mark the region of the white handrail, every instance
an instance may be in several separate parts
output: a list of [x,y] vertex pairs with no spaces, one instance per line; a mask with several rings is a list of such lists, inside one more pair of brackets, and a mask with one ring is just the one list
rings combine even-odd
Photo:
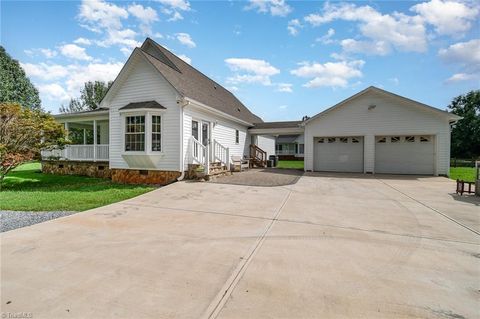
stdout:
[[230,168],[229,152],[229,148],[224,146],[215,140],[214,141],[213,151],[214,161],[218,161],[220,162],[227,167],[227,170],[231,169]]
[[208,161],[209,163],[208,154],[208,148],[192,136],[190,137],[191,145],[191,153],[192,163],[201,164],[199,165],[204,165],[206,171],[208,174]]
[[109,144],[98,144],[96,145],[67,145],[64,149],[42,150],[41,155],[43,159],[48,159],[55,158],[67,160],[94,161],[109,161]]

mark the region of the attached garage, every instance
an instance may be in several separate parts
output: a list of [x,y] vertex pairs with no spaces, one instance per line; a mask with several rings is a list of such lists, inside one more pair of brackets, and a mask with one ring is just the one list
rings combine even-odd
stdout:
[[315,171],[349,172],[363,172],[363,137],[316,137],[314,143],[315,147],[314,158],[314,167]]
[[449,175],[451,125],[461,118],[450,113],[375,87],[369,87],[303,122],[305,129],[305,170],[310,171],[354,172],[400,174]]
[[411,135],[407,136],[375,136],[375,173],[406,174],[435,175],[435,151],[434,136],[428,135]]

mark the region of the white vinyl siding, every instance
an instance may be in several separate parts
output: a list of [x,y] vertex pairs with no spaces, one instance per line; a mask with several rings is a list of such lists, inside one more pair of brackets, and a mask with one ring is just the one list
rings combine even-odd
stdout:
[[257,138],[256,142],[258,147],[265,151],[267,154],[267,158],[271,155],[275,155],[275,137],[273,136],[263,135],[259,135],[255,138]]
[[[243,156],[245,150],[249,150],[246,146],[251,141],[247,140],[247,127],[236,123],[209,112],[204,112],[195,107],[189,105],[184,108],[184,115],[183,119],[184,125],[183,132],[184,130],[184,141],[183,145],[184,149],[184,157],[185,169],[186,169],[191,155],[189,145],[192,128],[192,120],[205,121],[210,122],[210,126],[212,137],[211,144],[213,144],[213,139],[217,140],[217,142],[230,149],[230,156]],[[236,143],[236,130],[239,130],[239,143]]]
[[[447,175],[449,167],[450,137],[450,128],[447,118],[430,110],[415,106],[402,99],[374,92],[368,92],[307,123],[305,129],[305,170],[314,170],[314,138],[324,136],[364,136],[364,172],[375,172],[375,136],[410,135],[431,135],[435,137],[435,174]],[[375,108],[369,110],[370,105],[375,105]]]
[[[131,169],[146,169],[176,171],[180,170],[179,160],[180,156],[180,109],[176,102],[177,98],[176,92],[164,78],[147,62],[137,55],[133,55],[127,69],[123,80],[105,103],[105,106],[110,108],[110,168]],[[121,114],[118,109],[132,102],[142,102],[155,100],[167,109],[161,112],[162,120],[162,151],[154,154],[143,154],[130,155],[124,153],[124,119],[129,113]],[[150,151],[151,143],[147,143],[146,148]],[[146,139],[151,140],[150,134]],[[130,112],[134,115],[135,111]]]

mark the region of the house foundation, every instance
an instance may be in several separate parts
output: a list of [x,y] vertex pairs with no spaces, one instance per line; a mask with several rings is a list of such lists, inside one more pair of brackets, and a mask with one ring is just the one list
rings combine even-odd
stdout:
[[47,174],[64,175],[75,175],[92,177],[101,178],[111,178],[111,171],[109,168],[109,162],[107,161],[98,162],[86,161],[79,161],[57,160],[47,161],[49,160],[43,160],[41,164],[42,164],[42,172]]
[[112,181],[120,183],[131,184],[147,184],[166,185],[175,182],[182,172],[174,171],[164,171],[144,170],[122,169],[111,169],[111,177]]

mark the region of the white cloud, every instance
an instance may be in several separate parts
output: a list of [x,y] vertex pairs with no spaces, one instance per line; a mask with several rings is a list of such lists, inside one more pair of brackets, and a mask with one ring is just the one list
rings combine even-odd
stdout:
[[352,39],[345,39],[340,42],[342,48],[345,52],[360,53],[364,53],[368,55],[382,55],[380,56],[386,55],[391,52],[391,47],[386,42],[382,41],[359,41]]
[[294,36],[298,35],[299,31],[299,29],[303,27],[303,26],[298,19],[293,19],[288,22],[287,29],[290,35]]
[[292,74],[303,78],[311,78],[311,80],[303,85],[308,88],[321,87],[345,87],[349,84],[349,80],[362,77],[361,69],[365,62],[362,60],[356,60],[352,61],[328,62],[324,64],[313,62],[304,62],[300,63],[300,67],[291,71]]
[[473,6],[468,6],[467,3],[452,1],[430,0],[432,1],[417,4],[410,8],[412,11],[417,13],[424,18],[426,22],[434,26],[437,33],[447,35],[456,36],[461,35],[470,29],[479,12],[478,7]]
[[88,61],[93,59],[92,57],[87,54],[85,48],[79,47],[78,45],[74,44],[67,44],[59,47],[61,54],[67,57],[72,59],[83,60]]
[[280,70],[276,68],[266,61],[262,60],[246,58],[231,58],[224,60],[229,68],[237,74],[227,79],[229,83],[235,84],[242,83],[259,83],[263,85],[272,85],[270,77],[280,73]]
[[289,83],[278,83],[277,86],[277,91],[280,92],[292,93],[293,92],[292,87],[293,85]]
[[102,81],[107,82],[115,79],[115,78],[123,66],[121,62],[111,62],[107,63],[90,63],[86,65],[71,64],[66,66],[41,63],[40,64],[20,63],[27,75],[33,79],[39,90],[44,96],[53,97],[57,96],[58,99],[67,99],[66,95],[59,89],[57,85],[63,88],[69,98],[79,96],[80,90],[84,85],[85,82],[92,81]]
[[181,15],[180,11],[190,11],[191,9],[190,4],[188,1],[182,0],[156,0],[159,2],[164,6],[161,10],[161,12],[171,17],[167,20],[170,21],[175,21],[182,20],[183,16]]
[[24,50],[25,53],[30,56],[34,56],[38,54],[42,54],[45,58],[49,59],[54,57],[58,55],[58,53],[56,50],[52,50],[47,48],[41,48],[37,49],[30,49]]
[[330,28],[327,32],[326,34],[321,37],[316,38],[315,42],[320,42],[324,44],[330,44],[334,42],[331,38],[335,35],[335,30],[332,28]]
[[389,81],[393,83],[393,84],[397,86],[397,84],[398,86],[400,82],[398,78],[396,77],[392,77],[394,78],[390,78]]
[[448,48],[439,50],[439,56],[447,62],[460,64],[464,66],[468,66],[472,67],[479,68],[480,62],[480,39],[473,39],[466,42],[460,42],[449,46]]
[[191,64],[191,60],[192,62],[191,58],[183,54],[181,54],[177,55],[177,56],[184,61],[189,64]]
[[239,88],[235,86],[228,86],[227,89],[228,90],[232,92],[235,92],[239,91]]
[[[80,12],[78,16],[79,20],[84,24],[80,25],[91,31],[105,35],[104,39],[95,41],[96,44],[103,47],[108,47],[112,45],[119,45],[128,48],[133,48],[140,45],[141,43],[135,40],[137,33],[131,29],[123,28],[122,20],[128,18],[129,12],[124,8],[111,3],[106,2],[102,0],[84,0],[80,7]],[[137,10],[133,9],[137,14],[139,12],[138,7]],[[149,20],[150,22],[152,18],[150,13]]]
[[57,100],[63,102],[70,100],[71,97],[70,97],[62,86],[57,83],[52,83],[50,84],[38,85],[38,89],[42,98],[42,100],[48,99],[49,100]]
[[89,30],[100,33],[102,28],[113,29],[122,29],[122,24],[121,20],[128,18],[128,12],[123,8],[111,3],[106,2],[102,0],[84,0],[80,6],[79,18]]
[[280,105],[278,108],[282,110],[284,110],[288,108],[288,106],[286,105]]
[[194,41],[192,40],[191,36],[187,33],[176,33],[176,39],[182,44],[190,48],[192,48],[196,47],[196,45]]
[[279,16],[283,17],[289,14],[293,9],[287,4],[285,0],[249,0],[250,4],[244,8],[247,10],[255,10],[260,13],[269,13],[273,16]]
[[475,80],[479,80],[479,76],[476,74],[460,73],[456,73],[446,80],[447,83],[452,83],[466,81]]
[[478,74],[480,74],[480,39],[473,39],[466,42],[461,42],[450,45],[448,48],[440,49],[438,53],[439,56],[444,62],[460,66],[461,72],[455,74],[448,79],[447,82],[455,82],[471,80],[475,80],[479,78]]
[[59,79],[67,76],[69,72],[67,68],[61,65],[41,63],[37,64],[27,63],[20,63],[22,67],[26,73],[29,77],[34,77],[39,78],[46,81],[50,80]]
[[190,8],[190,4],[188,1],[182,0],[156,0],[159,2],[164,5],[169,7],[173,9],[184,11],[188,11],[192,8]]
[[92,41],[88,39],[80,37],[73,41],[73,43],[81,45],[87,45],[87,46],[92,44]]
[[151,35],[152,31],[151,24],[159,20],[157,13],[153,8],[149,7],[145,7],[141,5],[137,4],[133,4],[128,7],[128,12],[141,21],[139,29],[146,35]]
[[304,20],[314,26],[319,26],[337,20],[342,20],[356,22],[360,23],[359,29],[362,35],[371,40],[361,42],[363,50],[370,43],[374,49],[379,46],[378,41],[384,49],[391,46],[401,51],[420,52],[426,51],[427,47],[427,43],[426,30],[421,17],[417,16],[408,16],[404,14],[396,12],[392,14],[382,14],[369,6],[357,6],[351,3],[331,4],[327,2],[324,6],[322,14],[311,14],[306,16]]

